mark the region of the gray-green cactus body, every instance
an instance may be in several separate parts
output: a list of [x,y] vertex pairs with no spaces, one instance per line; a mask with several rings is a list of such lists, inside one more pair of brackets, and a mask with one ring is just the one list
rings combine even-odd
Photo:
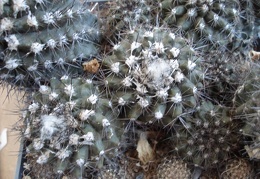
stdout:
[[76,78],[72,79],[65,75],[61,79],[53,78],[50,81],[50,85],[41,85],[39,91],[34,93],[31,98],[31,103],[26,110],[23,118],[25,125],[22,135],[30,143],[27,149],[27,154],[35,155],[36,162],[42,165],[52,165],[55,169],[56,174],[69,174],[77,178],[81,178],[86,171],[85,168],[96,167],[101,168],[107,161],[108,156],[112,157],[116,155],[116,150],[120,140],[122,128],[116,120],[119,112],[114,109],[111,102],[101,97],[98,88],[95,87],[90,79]]
[[[109,8],[107,16],[103,19],[104,29],[103,30],[106,36],[111,37],[122,31],[128,30],[130,26],[131,28],[137,26],[141,24],[148,27],[156,25],[155,24],[156,18],[156,14],[153,13],[153,9],[155,8],[155,1],[147,0],[140,0],[142,1],[136,0],[131,1],[125,0],[117,0],[112,3],[111,4],[110,8]],[[107,32],[106,29],[111,29]]]
[[244,143],[249,145],[245,147],[248,153],[250,158],[255,159],[260,159],[260,150],[259,146],[260,142],[260,134],[259,130],[260,124],[260,101],[259,103],[260,95],[260,94],[259,64],[255,63],[252,63],[250,67],[250,71],[245,78],[241,79],[241,84],[237,89],[234,96],[233,101],[232,100],[234,107],[234,114],[235,118],[241,119],[245,122],[245,126],[241,129],[245,137],[250,138],[251,138],[250,143],[248,139],[246,139],[248,140]]
[[[244,10],[242,4],[239,0],[229,1],[199,0],[193,0],[189,1],[183,0],[178,1],[168,0],[162,0],[159,5],[161,9],[159,11],[163,20],[169,27],[173,27],[178,29],[186,34],[188,38],[192,39],[198,46],[202,46],[206,44],[210,44],[209,49],[211,49],[213,44],[214,47],[219,47],[225,49],[235,50],[243,45],[248,47],[249,43],[247,41],[250,37],[249,36],[245,37],[243,35],[252,33],[252,29],[253,21],[251,23],[252,11],[252,5],[250,10],[248,7],[250,6],[244,6],[248,8]],[[247,27],[247,31],[245,33],[244,31],[243,27]]]
[[239,141],[240,139],[238,123],[231,118],[228,113],[229,109],[223,106],[215,105],[208,101],[203,101],[202,103],[196,110],[192,115],[184,117],[182,123],[177,124],[174,126],[174,130],[173,135],[170,141],[175,152],[182,158],[187,161],[196,166],[202,167],[206,169],[215,167],[219,164],[228,159],[233,152],[239,148]]
[[186,40],[178,36],[166,29],[159,28],[155,28],[151,30],[139,29],[128,32],[125,39],[115,45],[112,54],[107,56],[103,59],[102,68],[106,77],[100,77],[106,90],[111,97],[114,105],[124,109],[121,117],[133,120],[139,120],[143,122],[152,122],[159,121],[166,125],[175,121],[179,117],[188,113],[198,106],[197,104],[201,97],[200,87],[202,89],[202,81],[205,75],[201,69],[201,59],[192,47],[187,44]]
[[240,60],[240,58],[234,54],[229,52],[224,52],[213,50],[215,51],[211,51],[206,54],[204,54],[205,63],[204,63],[207,69],[207,81],[205,81],[205,87],[208,94],[210,98],[214,100],[223,105],[231,107],[232,106],[232,102],[233,96],[236,90],[239,85],[239,83],[238,79],[241,79],[245,73],[244,67],[246,66],[248,62],[247,62],[243,59]]
[[100,38],[98,22],[97,17],[90,12],[87,8],[77,1],[35,1],[31,0],[23,1],[12,0],[8,1],[3,1],[1,5],[0,18],[0,35],[1,33],[0,43],[2,56],[1,61],[1,79],[15,85],[25,87],[30,87],[41,82],[47,81],[53,76],[62,76],[65,71],[67,74],[76,75],[81,74],[83,70],[81,67],[82,62],[97,56],[98,50],[97,44]]

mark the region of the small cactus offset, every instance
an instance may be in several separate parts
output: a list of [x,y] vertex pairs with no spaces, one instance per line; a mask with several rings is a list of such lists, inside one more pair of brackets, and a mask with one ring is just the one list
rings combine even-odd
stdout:
[[41,85],[39,91],[32,94],[31,103],[25,111],[23,118],[24,124],[26,127],[22,134],[29,145],[26,148],[27,155],[33,155],[37,163],[43,166],[52,164],[54,169],[54,174],[61,175],[69,174],[77,178],[82,178],[85,172],[85,168],[102,168],[106,161],[106,157],[116,155],[116,149],[119,143],[121,127],[115,120],[119,112],[115,110],[114,111],[110,101],[101,97],[99,90],[95,87],[90,79],[76,78],[75,79],[65,76],[60,79],[52,78],[49,86]]
[[201,68],[201,59],[194,49],[189,45],[185,39],[175,34],[169,30],[161,28],[154,28],[148,31],[142,28],[128,32],[125,38],[113,47],[112,54],[105,57],[102,63],[102,72],[99,77],[103,82],[104,87],[112,99],[114,105],[122,109],[121,117],[129,119],[133,121],[150,122],[158,122],[167,125],[176,121],[179,117],[189,113],[195,108],[202,95],[199,89],[203,88],[202,82],[204,77],[204,73]]
[[81,66],[82,62],[86,61],[98,55],[98,43],[100,39],[98,20],[96,16],[91,13],[88,9],[79,2],[74,0],[62,1],[55,0],[51,1],[44,0],[40,1],[34,0],[9,0],[7,1],[1,1],[0,8],[0,60],[0,80],[18,86],[28,88],[39,85],[47,81],[54,75],[61,76],[65,73],[73,75],[77,75],[82,73]]
[[218,105],[214,105],[208,101],[203,101],[201,105],[197,109],[194,114],[183,119],[183,124],[177,124],[173,127],[175,131],[170,141],[174,150],[183,160],[187,161],[196,166],[202,167],[205,169],[216,167],[224,161],[227,160],[234,151],[238,151],[239,147],[240,147],[239,142],[241,138],[239,134],[239,124],[237,121],[233,121],[231,117],[228,114],[228,108]]
[[246,179],[253,178],[253,170],[249,162],[243,159],[233,159],[228,161],[225,167],[225,171],[222,172],[221,177],[224,179]]
[[255,63],[252,63],[250,67],[251,67],[250,71],[247,76],[247,77],[241,80],[241,84],[237,89],[234,96],[233,100],[234,110],[234,115],[235,117],[240,119],[244,119],[246,123],[244,127],[242,129],[243,134],[247,137],[251,138],[251,143],[246,142],[245,144],[249,144],[245,146],[245,148],[248,154],[251,159],[256,159],[260,160],[260,134],[259,130],[260,124],[260,90],[259,92],[260,84],[260,78],[259,76],[260,72],[259,68],[259,64]]

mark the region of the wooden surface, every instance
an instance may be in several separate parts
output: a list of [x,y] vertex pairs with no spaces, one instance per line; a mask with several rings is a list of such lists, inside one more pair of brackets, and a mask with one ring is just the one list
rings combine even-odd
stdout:
[[7,91],[0,87],[0,135],[4,128],[8,128],[7,135],[7,144],[0,152],[0,179],[14,179],[16,171],[17,161],[20,146],[18,134],[12,131],[11,130],[13,125],[18,119],[18,115],[14,114],[17,113],[19,109],[18,107],[19,103],[18,102],[18,98],[17,94],[13,94],[8,97],[10,98],[6,98],[7,94]]

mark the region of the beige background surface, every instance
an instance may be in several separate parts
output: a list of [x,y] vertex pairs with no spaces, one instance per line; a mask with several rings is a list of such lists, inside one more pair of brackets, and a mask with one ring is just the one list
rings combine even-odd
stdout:
[[16,171],[17,159],[19,152],[20,147],[19,138],[18,134],[12,131],[11,132],[12,125],[18,120],[18,116],[13,113],[17,113],[19,109],[18,106],[19,105],[18,100],[18,96],[17,94],[13,94],[8,97],[10,98],[6,98],[7,94],[7,91],[0,87],[0,135],[4,128],[7,128],[8,138],[7,144],[0,152],[0,179],[14,179]]

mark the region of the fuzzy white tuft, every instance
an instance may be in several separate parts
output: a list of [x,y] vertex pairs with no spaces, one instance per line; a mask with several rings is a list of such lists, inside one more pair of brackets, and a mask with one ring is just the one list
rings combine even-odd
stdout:
[[38,108],[39,110],[39,104],[37,103],[31,103],[33,104],[29,105],[28,110],[32,113],[30,114],[34,114],[37,110]]
[[53,101],[53,100],[57,99],[59,95],[55,92],[53,92],[49,94],[49,100]]
[[94,136],[93,132],[88,132],[88,133],[80,137],[80,139],[83,139],[83,141],[79,143],[82,145],[93,145],[94,137]]
[[44,144],[44,142],[39,138],[35,138],[33,141],[33,147],[35,150],[39,150],[43,148]]
[[183,73],[182,73],[178,71],[175,75],[174,79],[175,79],[176,82],[181,83],[179,82],[183,81],[184,77]]
[[173,70],[174,71],[178,69],[179,68],[179,64],[178,60],[171,60],[170,59],[169,64]]
[[197,89],[196,87],[193,87],[193,93],[196,94],[198,90]]
[[96,104],[97,100],[98,100],[98,96],[94,94],[93,94],[86,100],[89,102],[93,105]]
[[66,13],[66,16],[70,18],[73,18],[73,13],[72,9],[68,9]]
[[175,47],[174,46],[171,50],[170,48],[170,51],[172,54],[174,58],[178,57],[178,56],[180,53],[180,49],[179,49]]
[[159,89],[156,93],[156,96],[163,99],[166,99],[168,95],[168,91],[169,87],[165,88],[163,88]]
[[13,27],[13,22],[8,18],[3,18],[0,23],[0,32],[7,31],[11,30]]
[[44,14],[42,18],[43,22],[49,25],[50,24],[55,24],[55,19],[53,13],[49,12],[46,12],[46,14]]
[[163,118],[163,113],[161,111],[157,111],[156,113],[155,111],[155,118],[158,120]]
[[76,162],[79,167],[82,167],[84,165],[85,161],[86,160],[79,158],[81,159],[77,159]]
[[102,123],[103,127],[107,127],[111,125],[110,124],[109,120],[105,118],[105,119],[102,120]]
[[39,92],[42,94],[50,94],[51,90],[51,88],[45,85],[41,85],[39,89]]
[[31,48],[31,52],[35,53],[36,54],[40,54],[40,53],[43,49],[45,45],[46,44],[41,44],[37,42],[33,43],[32,42]]
[[30,11],[27,17],[27,24],[32,27],[38,28],[38,22],[35,16],[31,14],[31,13]]
[[75,95],[75,91],[74,87],[70,84],[68,86],[67,84],[64,88],[64,92],[68,95],[70,96]]
[[21,11],[26,11],[24,10],[29,9],[29,7],[26,3],[26,0],[12,0],[13,2],[13,14],[16,19],[16,17],[18,12]]
[[136,91],[141,94],[144,94],[148,92],[147,88],[142,84],[140,83],[135,83],[136,87]]
[[51,139],[52,135],[56,132],[60,130],[65,128],[64,118],[62,117],[58,117],[54,115],[44,115],[42,116],[41,117],[41,123],[42,127],[40,131],[41,133],[41,138],[42,140]]
[[175,96],[171,97],[171,101],[175,103],[176,104],[181,102],[182,101],[182,97],[180,93],[176,93]]
[[60,160],[61,158],[61,162],[62,161],[70,156],[72,152],[69,150],[68,151],[65,147],[65,149],[62,149],[57,152],[56,155]]
[[47,151],[40,156],[38,158],[36,162],[39,164],[42,164],[40,165],[47,163],[49,158],[50,152],[51,151]]
[[121,96],[118,100],[118,104],[122,106],[126,104],[126,102]]
[[75,134],[71,134],[69,137],[69,144],[72,145],[78,145],[79,141],[79,135]]
[[170,33],[169,36],[174,40],[176,36],[175,35],[174,33]]
[[139,99],[138,104],[143,108],[145,108],[149,106],[149,101],[146,99],[140,96],[137,96],[137,99]]
[[94,110],[90,110],[86,109],[86,110],[81,111],[79,115],[80,120],[85,121],[86,120],[91,116],[95,115],[95,111]]
[[114,63],[111,65],[111,71],[117,74],[119,73],[120,69],[120,63],[118,62]]
[[65,75],[61,77],[61,80],[68,80],[69,78],[69,76],[67,75]]
[[36,71],[38,67],[38,62],[36,62],[36,63],[32,65],[27,68],[28,71]]
[[44,63],[44,67],[47,69],[51,69],[53,66],[52,65],[52,61],[50,60],[46,60]]
[[130,76],[125,77],[122,81],[122,85],[126,87],[130,87],[132,84],[132,80]]
[[6,65],[4,67],[10,70],[12,70],[18,67],[19,65],[20,67],[20,61],[22,60],[18,59],[8,59],[10,60],[6,61]]
[[154,45],[154,48],[157,54],[164,53],[165,48],[164,47],[163,43],[161,42],[156,42],[152,45]]
[[16,36],[12,34],[12,35],[9,36],[4,38],[8,44],[8,49],[12,51],[13,50],[17,50],[18,45],[20,44]]
[[188,66],[187,66],[190,71],[192,71],[196,66],[196,64],[190,60],[188,60]]
[[31,137],[31,128],[29,123],[28,122],[26,129],[24,133],[24,137],[28,139]]
[[127,58],[125,62],[128,66],[130,68],[134,66],[135,63],[136,65],[136,63],[139,59],[139,58],[132,55],[131,56]]
[[144,33],[144,37],[149,37],[153,38],[153,34],[154,35],[152,31],[147,31]]
[[54,39],[49,39],[46,44],[47,44],[48,47],[52,49],[54,49],[56,47],[56,43]]

